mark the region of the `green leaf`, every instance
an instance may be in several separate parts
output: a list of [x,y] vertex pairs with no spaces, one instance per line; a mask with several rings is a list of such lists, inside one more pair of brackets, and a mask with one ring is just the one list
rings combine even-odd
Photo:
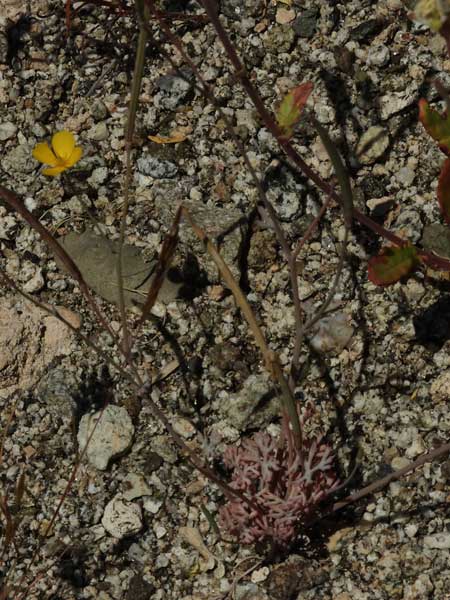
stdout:
[[353,195],[349,175],[337,148],[336,144],[330,138],[325,128],[321,126],[319,122],[313,119],[313,123],[319,135],[327,153],[332,163],[341,190],[342,206],[345,223],[347,228],[351,228],[353,212]]
[[419,102],[419,119],[431,137],[438,142],[440,148],[444,153],[449,154],[450,150],[450,114],[441,115],[435,110],[431,108],[425,99],[421,99]]
[[447,3],[437,0],[418,0],[414,7],[412,15],[414,19],[424,24],[433,31],[439,32],[448,14],[448,10],[445,5]]
[[276,113],[277,122],[282,132],[284,137],[288,139],[292,137],[294,130],[300,119],[302,111],[306,103],[313,88],[313,83],[307,82],[292,89],[283,99]]
[[394,284],[407,275],[416,267],[419,262],[416,248],[409,244],[402,247],[398,246],[386,247],[382,249],[379,255],[370,259],[368,266],[368,276],[370,281],[376,285],[385,286]]
[[450,158],[447,158],[444,163],[442,167],[438,182],[437,191],[438,200],[439,202],[441,211],[446,222],[450,225]]

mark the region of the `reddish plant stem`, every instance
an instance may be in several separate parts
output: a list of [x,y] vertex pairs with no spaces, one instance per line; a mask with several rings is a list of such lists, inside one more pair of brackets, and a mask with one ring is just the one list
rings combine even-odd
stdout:
[[307,229],[303,236],[299,241],[293,252],[293,257],[296,259],[303,246],[318,226],[319,223],[326,211],[330,203],[332,198],[328,197],[326,201],[323,204],[318,214],[311,223]]

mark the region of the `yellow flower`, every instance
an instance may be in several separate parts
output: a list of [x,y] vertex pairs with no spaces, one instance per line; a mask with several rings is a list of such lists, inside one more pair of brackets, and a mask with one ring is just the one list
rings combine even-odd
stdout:
[[32,154],[35,159],[42,163],[50,165],[50,168],[43,169],[42,174],[50,176],[56,176],[67,169],[71,167],[79,161],[82,155],[82,148],[75,145],[75,140],[73,134],[67,131],[62,131],[53,135],[52,140],[52,150],[47,143],[38,143],[33,150]]

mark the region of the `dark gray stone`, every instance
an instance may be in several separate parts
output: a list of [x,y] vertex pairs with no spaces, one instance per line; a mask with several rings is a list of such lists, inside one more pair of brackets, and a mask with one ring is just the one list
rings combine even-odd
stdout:
[[383,24],[380,20],[376,19],[370,19],[365,21],[359,25],[353,28],[350,32],[350,38],[354,41],[362,42],[367,41],[381,31]]
[[317,22],[320,16],[320,12],[318,8],[313,8],[307,10],[303,12],[297,17],[293,23],[293,29],[297,36],[304,38],[309,38],[313,37],[316,31],[317,27]]
[[125,595],[125,600],[150,600],[156,589],[154,585],[144,580],[141,574],[135,574],[130,580],[128,589]]
[[187,68],[180,69],[181,75],[177,72],[170,73],[162,76],[156,81],[156,85],[159,91],[163,93],[163,97],[161,100],[161,105],[168,110],[172,110],[183,103],[192,88],[193,74],[191,70]]

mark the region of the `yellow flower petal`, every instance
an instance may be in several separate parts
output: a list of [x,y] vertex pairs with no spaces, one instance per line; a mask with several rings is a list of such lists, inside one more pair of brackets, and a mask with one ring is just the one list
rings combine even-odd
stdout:
[[71,167],[79,161],[82,155],[82,148],[78,146],[76,146],[73,150],[69,158],[65,162],[66,169],[67,168]]
[[42,173],[45,175],[52,176],[57,176],[67,168],[63,165],[59,165],[61,166],[50,167],[52,168],[43,169]]
[[69,159],[75,147],[75,141],[74,137],[72,133],[67,131],[62,131],[53,135],[52,140],[52,146],[56,156],[65,161]]
[[57,158],[50,148],[47,143],[38,143],[35,147],[32,152],[33,157],[40,162],[51,165],[52,166],[56,166],[59,162]]

